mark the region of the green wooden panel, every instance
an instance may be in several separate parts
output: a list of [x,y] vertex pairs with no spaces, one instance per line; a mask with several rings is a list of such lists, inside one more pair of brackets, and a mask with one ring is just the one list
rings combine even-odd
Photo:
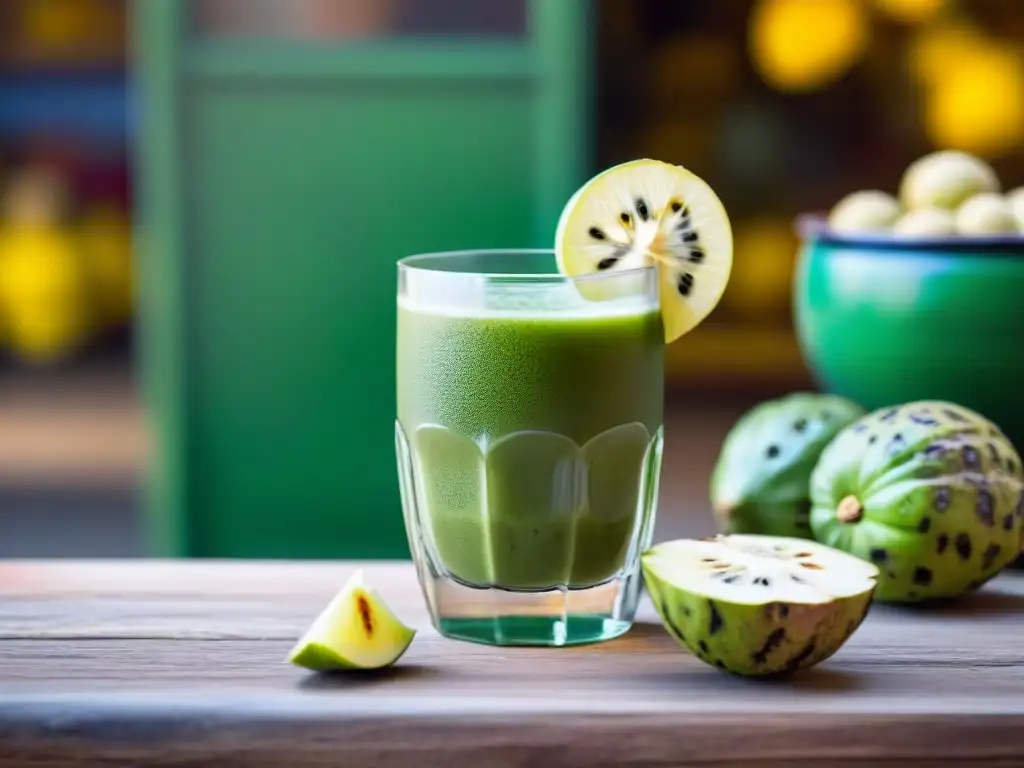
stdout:
[[138,153],[142,373],[153,439],[149,507],[154,554],[259,557],[392,557],[406,554],[393,453],[395,260],[410,253],[434,249],[547,246],[563,200],[589,175],[588,0],[531,0],[527,39],[385,39],[347,44],[308,44],[301,40],[190,39],[184,32],[184,4],[137,0],[134,44],[142,108]]
[[192,362],[190,368],[194,552],[244,556],[327,555],[402,556],[406,554],[393,459],[395,260],[419,250],[529,244],[532,198],[530,89],[518,84],[377,87],[353,97],[323,84],[246,85],[223,82],[190,88],[187,109],[195,117],[188,126],[189,212],[195,227],[187,252]]

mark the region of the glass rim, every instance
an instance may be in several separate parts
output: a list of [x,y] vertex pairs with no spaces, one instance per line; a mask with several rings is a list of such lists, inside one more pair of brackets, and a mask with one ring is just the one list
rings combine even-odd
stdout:
[[481,256],[510,256],[545,255],[556,256],[553,248],[483,248],[481,249],[462,249],[417,253],[400,258],[397,262],[398,269],[433,275],[446,275],[456,278],[464,277],[542,283],[546,282],[579,281],[622,279],[634,275],[650,274],[657,270],[657,266],[653,264],[625,269],[576,275],[568,275],[556,272],[542,274],[522,272],[485,272],[477,270],[451,270],[417,265],[421,261],[428,261],[434,259],[444,260],[458,257]]

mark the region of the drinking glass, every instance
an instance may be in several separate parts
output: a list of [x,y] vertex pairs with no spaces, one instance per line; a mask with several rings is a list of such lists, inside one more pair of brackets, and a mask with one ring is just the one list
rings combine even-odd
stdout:
[[398,262],[396,450],[404,520],[417,575],[435,628],[447,637],[499,645],[563,646],[611,639],[631,628],[640,590],[639,555],[650,543],[657,500],[663,435],[664,341],[654,267],[568,278],[558,273],[553,252],[541,250],[494,250],[423,254]]

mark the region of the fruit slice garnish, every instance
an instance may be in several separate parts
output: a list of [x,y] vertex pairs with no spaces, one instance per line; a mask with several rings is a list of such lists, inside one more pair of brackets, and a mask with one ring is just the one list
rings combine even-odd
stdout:
[[391,665],[403,655],[413,640],[416,630],[406,626],[392,613],[376,590],[365,581],[362,570],[354,574],[309,627],[290,652],[287,660],[299,666],[316,671],[351,669],[374,669]]
[[[635,269],[655,264],[659,274],[659,292],[666,342],[671,342],[696,327],[718,304],[729,280],[733,257],[733,242],[730,222],[721,201],[707,183],[685,168],[657,160],[641,159],[614,166],[593,177],[574,194],[562,211],[556,233],[555,250],[559,271],[570,277]],[[589,284],[582,293],[588,298],[600,298]]]

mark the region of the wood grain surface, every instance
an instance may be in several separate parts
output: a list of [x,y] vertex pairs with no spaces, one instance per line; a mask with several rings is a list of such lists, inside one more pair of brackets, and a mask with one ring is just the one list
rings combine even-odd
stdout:
[[[645,601],[636,627],[620,640],[573,649],[502,649],[445,640],[430,628],[411,567],[403,563],[240,563],[143,561],[108,563],[55,561],[0,563],[0,766],[11,766],[433,766],[717,766],[1024,766],[1024,575],[1007,573],[970,598],[943,607],[903,608],[876,605],[855,635],[831,660],[786,680],[756,681],[731,677],[707,666],[673,643]],[[377,673],[314,676],[283,661],[292,643],[355,568],[361,566],[397,613],[421,632],[395,668]]]

